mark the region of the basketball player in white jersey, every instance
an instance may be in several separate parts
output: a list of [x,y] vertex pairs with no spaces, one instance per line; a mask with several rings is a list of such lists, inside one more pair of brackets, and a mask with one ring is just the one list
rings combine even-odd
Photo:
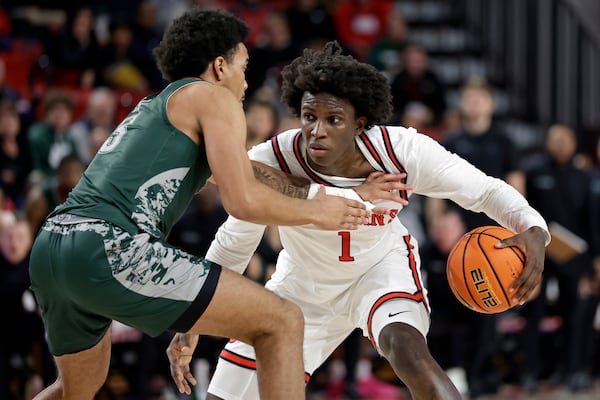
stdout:
[[[396,216],[412,193],[450,199],[471,210],[484,212],[518,234],[501,242],[499,246],[518,246],[526,255],[526,267],[514,286],[514,299],[525,302],[541,281],[545,245],[549,239],[546,223],[516,190],[502,181],[488,176],[426,136],[408,128],[374,125],[389,119],[391,112],[389,87],[385,78],[372,67],[340,54],[341,48],[334,42],[326,45],[322,51],[307,50],[283,70],[282,100],[300,117],[301,129],[286,131],[249,151],[250,158],[294,176],[307,178],[311,183],[309,197],[322,185],[329,193],[364,200],[389,209],[388,215],[373,215],[371,222],[355,231],[323,231],[312,225],[279,228],[283,249],[279,256],[275,272],[265,287],[301,307],[305,320],[304,353],[306,380],[356,327],[360,328],[380,354],[388,360],[399,378],[407,385],[414,399],[460,399],[460,394],[429,352],[426,342],[430,321],[430,309],[421,277],[418,244]],[[224,349],[209,387],[207,399],[258,400],[255,353],[252,347],[239,341],[232,341]],[[230,217],[219,230],[207,254],[207,259],[243,272],[262,235],[265,226],[244,222]],[[392,193],[382,194],[382,188],[401,189]]]

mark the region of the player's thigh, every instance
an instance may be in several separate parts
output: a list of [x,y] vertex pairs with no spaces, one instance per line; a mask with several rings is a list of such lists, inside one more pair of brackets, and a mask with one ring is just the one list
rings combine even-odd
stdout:
[[419,272],[418,258],[400,252],[390,254],[380,263],[367,272],[356,286],[354,290],[354,298],[357,305],[355,317],[358,325],[376,348],[380,332],[386,325],[396,322],[401,322],[414,327],[425,336],[429,328],[429,306],[425,290]]
[[284,300],[255,282],[223,267],[218,283],[211,301],[202,315],[189,331],[191,333],[196,333],[235,338],[250,344],[259,335],[290,329],[301,333],[303,326],[303,317],[299,308],[291,302]]
[[95,345],[90,348],[79,352],[55,357],[55,361],[59,372],[59,382],[61,382],[62,390],[65,398],[80,399],[92,399],[94,395],[100,388],[106,379],[109,367],[111,354],[111,329],[108,329],[102,339]]

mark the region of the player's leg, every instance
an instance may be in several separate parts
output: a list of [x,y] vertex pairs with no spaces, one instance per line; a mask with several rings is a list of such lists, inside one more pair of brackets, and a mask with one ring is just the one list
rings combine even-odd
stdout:
[[407,324],[400,322],[394,322],[384,327],[379,336],[379,348],[385,358],[389,361],[397,376],[407,385],[413,398],[417,400],[422,399],[462,399],[460,394],[447,375],[435,360],[430,353],[424,337],[418,330]]
[[57,366],[58,374],[57,380],[37,395],[34,400],[74,399],[91,400],[105,381],[109,368],[111,349],[111,335],[109,329],[101,340],[97,344],[90,348],[76,353],[63,355],[54,357]]
[[[304,316],[305,327],[303,348],[304,352],[305,383],[311,375],[333,352],[356,326],[348,317],[348,304],[344,301],[336,307],[332,306],[333,300],[325,307],[317,293],[322,289],[298,268],[292,268],[292,265],[282,266],[285,261],[279,259],[277,268],[280,268],[266,285],[267,289],[299,306]],[[256,372],[256,354],[252,347],[238,340],[227,343],[222,352],[215,371],[211,379],[208,390],[209,396],[206,400],[259,400]],[[279,277],[279,271],[285,271],[294,270]],[[304,285],[298,286],[301,281]]]
[[354,295],[360,301],[359,315],[367,316],[365,325],[361,325],[374,346],[390,363],[396,374],[407,386],[415,400],[434,399],[460,399],[461,395],[430,353],[425,338],[429,329],[430,320],[426,291],[421,280],[417,243],[407,235],[404,239],[405,248],[390,252],[380,263],[369,270],[357,286]]
[[259,391],[263,400],[274,399],[305,399],[304,374],[302,354],[303,326],[303,316],[299,308],[291,302],[286,301],[252,281],[229,270],[223,268],[213,297],[203,314],[188,332],[235,338],[254,347],[256,354],[256,362],[258,374]]

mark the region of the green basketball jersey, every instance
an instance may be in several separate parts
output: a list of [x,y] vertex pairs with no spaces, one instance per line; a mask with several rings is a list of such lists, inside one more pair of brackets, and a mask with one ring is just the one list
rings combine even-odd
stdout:
[[158,94],[144,98],[114,131],[101,148],[64,204],[57,207],[51,214],[68,213],[105,220],[113,223],[130,233],[145,232],[157,238],[164,238],[177,220],[185,210],[196,192],[201,189],[211,174],[204,148],[197,145],[190,138],[170,124],[167,116],[166,105],[169,98],[175,91],[189,84],[209,84],[199,80],[187,79],[173,82]]

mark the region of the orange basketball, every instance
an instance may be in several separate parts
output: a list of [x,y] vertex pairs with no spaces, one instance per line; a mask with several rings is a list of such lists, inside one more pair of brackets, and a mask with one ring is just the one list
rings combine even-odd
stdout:
[[451,289],[459,301],[467,307],[477,312],[491,314],[506,311],[517,304],[512,298],[513,293],[509,293],[509,288],[523,270],[525,258],[522,252],[517,247],[495,248],[494,244],[500,240],[514,235],[514,233],[504,228],[495,226],[482,226],[467,233],[457,242],[448,256],[446,272],[448,281]]

